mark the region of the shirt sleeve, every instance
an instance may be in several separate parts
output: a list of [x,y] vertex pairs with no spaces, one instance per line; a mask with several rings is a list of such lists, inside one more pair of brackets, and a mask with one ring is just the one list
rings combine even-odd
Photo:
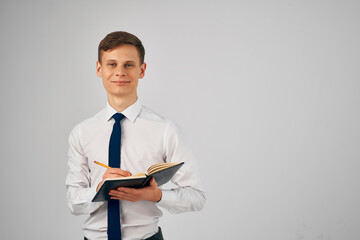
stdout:
[[90,202],[95,195],[97,186],[91,186],[90,176],[90,172],[87,159],[85,155],[81,146],[80,139],[80,133],[81,135],[80,127],[75,127],[71,133],[69,137],[69,144],[70,146],[68,154],[68,163],[69,171],[66,180],[67,196],[67,200],[68,206],[71,212],[76,215],[82,215],[89,214],[97,210],[104,202]]
[[171,213],[177,213],[193,211],[199,211],[204,207],[206,200],[204,191],[201,184],[198,170],[192,153],[187,145],[184,141],[179,129],[175,124],[169,123],[164,135],[164,144],[165,158],[166,162],[184,162],[184,164],[174,176],[171,181],[178,187],[171,189],[162,189],[162,198],[156,205],[166,209]]

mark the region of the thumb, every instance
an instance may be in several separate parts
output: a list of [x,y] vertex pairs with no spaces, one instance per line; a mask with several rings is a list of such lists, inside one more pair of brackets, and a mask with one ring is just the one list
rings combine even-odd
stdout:
[[153,176],[152,179],[150,181],[150,185],[155,187],[159,186],[158,185],[155,179],[154,178]]

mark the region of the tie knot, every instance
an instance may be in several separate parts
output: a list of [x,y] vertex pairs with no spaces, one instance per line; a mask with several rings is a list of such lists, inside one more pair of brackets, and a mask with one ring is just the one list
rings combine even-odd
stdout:
[[124,115],[120,113],[117,113],[113,115],[113,119],[114,118],[116,123],[119,123],[125,116]]

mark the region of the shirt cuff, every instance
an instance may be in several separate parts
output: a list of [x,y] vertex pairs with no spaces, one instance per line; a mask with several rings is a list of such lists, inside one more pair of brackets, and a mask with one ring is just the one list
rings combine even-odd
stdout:
[[168,208],[168,206],[171,206],[176,200],[176,193],[174,191],[170,190],[166,190],[162,189],[162,196],[160,201],[156,203],[156,205],[164,208]]
[[97,186],[95,186],[91,188],[90,189],[88,193],[88,196],[87,196],[90,201],[93,199],[97,192]]
[[92,212],[96,211],[99,207],[103,205],[104,204],[103,200],[102,202],[92,202],[92,200],[94,197],[97,191],[96,192],[96,188],[91,188],[91,189],[88,194],[89,194],[88,197],[90,198],[88,198],[90,202],[89,203],[89,207],[88,205],[89,209],[87,209],[91,212]]

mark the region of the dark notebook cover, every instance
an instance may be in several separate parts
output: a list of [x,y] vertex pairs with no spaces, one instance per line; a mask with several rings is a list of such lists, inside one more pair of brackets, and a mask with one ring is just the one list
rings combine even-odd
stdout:
[[108,192],[112,189],[119,187],[140,188],[148,186],[150,181],[151,177],[155,177],[154,178],[157,183],[159,187],[164,184],[170,180],[181,167],[185,163],[183,162],[181,163],[170,167],[149,175],[147,176],[142,176],[130,178],[108,179],[104,181],[104,182],[92,200],[92,202],[106,201],[110,199],[109,198]]

